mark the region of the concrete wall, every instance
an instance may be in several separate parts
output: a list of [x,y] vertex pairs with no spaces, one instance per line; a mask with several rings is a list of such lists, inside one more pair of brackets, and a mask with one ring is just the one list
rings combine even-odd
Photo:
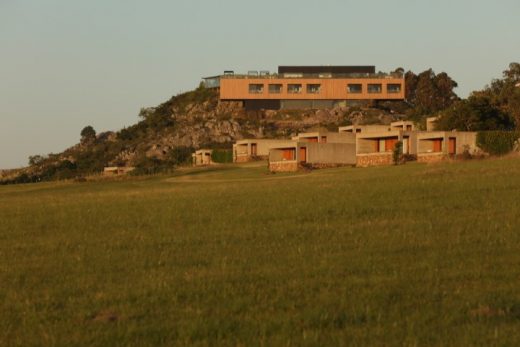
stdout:
[[310,142],[310,138],[318,138],[319,143],[325,142],[326,143],[348,143],[355,144],[356,140],[356,137],[354,133],[342,132],[344,133],[334,132],[309,132],[305,133],[300,133],[291,139],[301,142]]
[[[356,165],[356,147],[354,143],[298,143],[299,148],[306,147],[307,158],[306,162],[309,164],[331,164],[352,165]],[[299,149],[297,152],[299,157]],[[301,161],[301,158],[297,159]]]
[[426,163],[432,163],[439,162],[450,158],[447,154],[436,152],[438,153],[422,153],[417,155],[417,162]]
[[392,122],[390,125],[390,129],[393,130],[415,131],[415,124],[411,121],[399,121],[395,122]]
[[279,161],[275,162],[270,162],[269,165],[269,170],[272,172],[291,172],[298,171],[299,167],[297,161],[289,161],[281,162],[283,161]]
[[428,117],[426,120],[426,131],[435,131],[436,129],[436,124],[439,118],[440,117]]
[[429,132],[417,132],[416,136],[417,138],[417,154],[426,153],[433,153],[433,139],[442,139],[442,153],[448,154],[448,146],[450,138],[456,138],[456,145],[455,154],[462,154],[467,149],[471,153],[479,152],[476,142],[477,132],[459,132],[431,131]]
[[209,165],[213,163],[211,159],[212,150],[198,150],[192,155],[193,163],[193,164],[197,166],[200,165]]
[[388,165],[393,165],[393,158],[392,153],[373,153],[369,154],[357,154],[357,162],[356,166],[361,167],[377,166]]
[[[267,159],[269,155],[269,150],[282,144],[287,142],[287,140],[265,139],[244,139],[236,142],[233,146],[233,156],[235,162],[246,162],[257,159]],[[252,148],[251,144],[256,144],[256,155],[253,157]]]
[[[468,149],[471,154],[478,152],[480,152],[480,150],[477,146],[477,132],[456,132],[457,136],[456,151],[457,155],[463,153],[466,147],[466,145]],[[453,135],[454,132],[449,133]]]
[[346,132],[357,133],[378,132],[382,132],[391,130],[389,125],[352,125],[350,126],[339,127],[338,131],[341,133]]
[[[269,159],[269,166],[271,171],[284,171],[288,167],[294,168],[293,161],[298,169],[300,163],[304,160],[306,166],[317,167],[327,167],[347,165],[356,165],[355,143],[326,143],[304,142],[288,141],[281,146],[270,150]],[[290,150],[294,150],[294,158],[288,159],[283,157],[284,150]],[[301,158],[301,149],[305,147],[306,158]]]

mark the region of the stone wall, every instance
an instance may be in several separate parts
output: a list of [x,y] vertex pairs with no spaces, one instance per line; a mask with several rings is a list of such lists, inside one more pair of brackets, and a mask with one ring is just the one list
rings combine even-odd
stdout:
[[438,162],[449,159],[449,156],[442,153],[428,153],[424,154],[418,154],[417,157],[417,162],[428,163],[433,163]]
[[237,163],[241,163],[248,162],[252,160],[251,156],[247,155],[239,155],[241,156],[236,156],[235,161]]
[[352,166],[354,165],[344,164],[331,164],[317,163],[313,163],[311,164],[306,164],[305,166],[311,169],[320,169],[331,168],[335,168],[347,166]]
[[299,167],[297,162],[295,161],[279,161],[275,162],[270,162],[269,165],[269,170],[272,172],[293,172],[298,171]]
[[393,160],[392,153],[376,153],[372,154],[357,154],[357,166],[360,167],[376,166],[389,165],[393,165]]
[[235,162],[237,163],[241,163],[253,161],[268,160],[268,156],[256,156],[244,155],[240,155],[235,158]]

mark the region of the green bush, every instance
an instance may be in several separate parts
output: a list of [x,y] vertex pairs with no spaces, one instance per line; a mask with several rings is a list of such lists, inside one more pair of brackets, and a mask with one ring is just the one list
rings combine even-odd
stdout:
[[167,160],[170,165],[175,166],[191,163],[192,158],[193,148],[192,147],[184,146],[174,147],[168,154]]
[[393,151],[393,161],[394,165],[397,165],[401,163],[401,160],[403,152],[403,145],[402,141],[398,141],[395,145]]
[[219,149],[215,149],[214,151],[213,149],[212,155],[211,157],[213,162],[218,163],[232,163],[233,161],[233,155],[232,150]]
[[515,143],[520,137],[520,132],[516,131],[485,131],[477,133],[477,144],[479,148],[488,153],[492,155],[503,155],[509,153],[514,149]]

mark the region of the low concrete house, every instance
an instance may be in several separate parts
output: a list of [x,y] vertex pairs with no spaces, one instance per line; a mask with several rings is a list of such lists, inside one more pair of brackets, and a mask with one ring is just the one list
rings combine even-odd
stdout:
[[437,116],[435,117],[430,117],[426,118],[426,131],[435,131],[436,129],[436,124],[439,119],[439,117]]
[[471,154],[473,154],[479,151],[476,142],[477,132],[461,132],[431,131],[426,132],[417,132],[417,161],[422,162],[434,162],[439,161],[462,154],[466,151]]
[[283,172],[296,171],[304,167],[311,168],[333,167],[349,165],[356,165],[356,147],[355,143],[336,143],[302,142],[294,141],[287,141],[274,148],[269,151],[269,170],[272,172]]
[[411,121],[395,121],[397,122],[392,122],[390,125],[390,130],[393,131],[397,130],[408,131],[412,131],[416,130],[415,128],[415,124]]
[[377,132],[389,131],[391,126],[387,125],[350,125],[348,126],[339,127],[338,131],[341,133],[347,132],[352,133],[356,133]]
[[233,162],[246,162],[256,160],[263,160],[268,159],[270,149],[277,146],[281,143],[285,142],[288,140],[265,139],[245,139],[239,140],[233,145]]
[[389,165],[393,163],[393,151],[397,142],[401,141],[403,145],[403,154],[416,154],[416,132],[410,131],[394,130],[393,131],[366,133],[357,133],[356,146],[357,166],[362,167],[384,165]]
[[196,151],[196,152],[192,154],[192,161],[194,166],[201,166],[214,164],[213,163],[211,158],[212,154],[212,150],[210,149],[200,149]]
[[303,142],[320,143],[348,143],[355,144],[355,134],[347,132],[339,133],[340,132],[317,131],[313,132],[300,133],[296,136],[292,137],[293,141]]
[[116,166],[114,167],[105,167],[103,171],[103,175],[106,176],[116,176],[125,175],[134,170],[136,168],[134,167],[128,167]]

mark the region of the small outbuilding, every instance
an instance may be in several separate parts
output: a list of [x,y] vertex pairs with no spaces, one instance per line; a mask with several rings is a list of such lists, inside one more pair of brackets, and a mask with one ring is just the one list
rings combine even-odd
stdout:
[[243,162],[247,162],[257,160],[264,160],[268,159],[269,155],[269,150],[274,147],[276,147],[281,143],[283,143],[288,140],[265,139],[245,139],[239,140],[233,145],[233,161],[237,163]]
[[382,132],[391,130],[389,125],[379,125],[373,124],[375,125],[351,125],[347,126],[339,127],[338,131],[341,133],[347,132],[350,133],[356,133],[377,132]]
[[393,163],[393,152],[397,143],[401,140],[403,153],[412,155],[416,153],[416,133],[412,131],[392,130],[394,131],[364,133],[357,133],[356,144],[357,166],[364,167],[370,166],[389,165]]
[[269,151],[269,170],[272,172],[284,172],[297,171],[304,168],[319,168],[352,165],[356,165],[356,156],[355,143],[330,143],[308,142],[302,142],[301,141],[287,141],[274,148]]
[[434,162],[443,160],[448,158],[452,158],[465,152],[473,154],[479,151],[476,144],[477,132],[460,132],[454,131],[450,132],[444,131],[429,131],[425,132],[417,132],[417,162]]
[[103,174],[105,176],[118,176],[125,175],[134,170],[136,168],[134,167],[133,167],[113,166],[115,167],[104,167]]
[[348,143],[355,144],[355,134],[346,132],[341,133],[337,132],[319,131],[314,132],[310,132],[300,133],[296,136],[292,137],[292,140],[300,142],[323,143]]
[[193,153],[192,156],[192,162],[194,166],[202,166],[214,164],[211,158],[212,156],[212,152],[214,152],[210,149],[200,149]]

